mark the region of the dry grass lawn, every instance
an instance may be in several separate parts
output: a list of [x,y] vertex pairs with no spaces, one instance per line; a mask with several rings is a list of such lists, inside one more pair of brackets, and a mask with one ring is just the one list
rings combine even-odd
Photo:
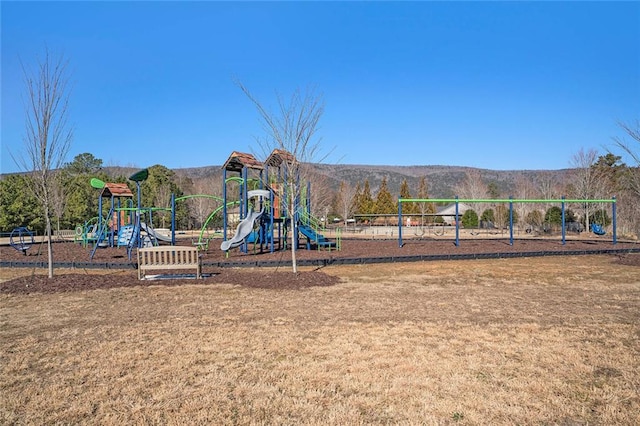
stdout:
[[595,256],[368,265],[331,267],[323,270],[344,279],[338,286],[295,290],[256,289],[227,285],[168,287],[159,286],[66,293],[0,296],[0,424],[12,424],[350,424],[640,424],[640,268],[614,264],[611,257]]

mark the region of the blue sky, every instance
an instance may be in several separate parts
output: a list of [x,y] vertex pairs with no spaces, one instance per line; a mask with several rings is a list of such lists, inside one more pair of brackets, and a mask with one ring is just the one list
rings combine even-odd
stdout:
[[333,151],[326,161],[345,164],[421,165],[456,165],[502,170],[567,168],[572,155],[582,148],[603,150],[612,147],[612,137],[622,135],[616,123],[640,118],[640,2],[13,2],[1,1],[2,104],[2,173],[18,170],[8,152],[24,153],[24,91],[20,62],[35,64],[46,48],[69,58],[73,84],[70,119],[76,132],[69,158],[88,151],[109,165],[147,167],[158,163],[173,168],[221,165],[232,151],[259,152],[255,137],[264,135],[256,109],[234,83],[235,77],[244,83],[265,106],[274,107],[277,93],[287,97],[297,88],[315,87],[324,96],[325,110],[318,132],[324,152]]

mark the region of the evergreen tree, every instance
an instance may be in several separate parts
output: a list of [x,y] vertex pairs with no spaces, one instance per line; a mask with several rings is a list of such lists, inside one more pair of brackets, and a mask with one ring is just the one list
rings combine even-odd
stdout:
[[562,222],[562,211],[560,207],[556,206],[551,206],[547,211],[545,215],[544,221],[554,225],[560,225]]
[[93,154],[89,153],[83,153],[75,156],[71,162],[66,164],[64,168],[68,172],[73,175],[85,174],[95,174],[99,172],[102,167],[103,163],[101,159],[96,158]]
[[[425,221],[425,215],[433,215],[436,211],[436,207],[434,203],[430,202],[420,202],[416,204],[416,211],[422,215],[421,220],[421,224],[424,225]],[[422,176],[419,183],[417,198],[422,199],[429,199],[428,190],[428,184],[426,178],[426,176]],[[427,221],[430,223],[433,216],[429,216]]]
[[495,222],[495,214],[493,209],[489,208],[489,209],[484,210],[481,216],[481,221],[488,222]]
[[472,209],[470,209],[465,211],[465,212],[462,216],[461,221],[463,226],[468,229],[477,228],[478,224],[478,216],[476,212]]
[[32,179],[30,175],[11,174],[0,180],[0,231],[9,232],[17,227],[26,227],[33,231],[38,231],[41,235],[45,228],[43,210],[41,205],[38,200],[31,191],[26,191],[25,188],[28,188],[33,184],[27,181]]
[[[149,172],[148,178],[141,184],[142,200],[142,207],[170,208],[171,193],[180,198],[184,193],[177,183],[178,179],[175,172],[161,165],[155,165],[147,169]],[[187,203],[180,203],[176,205],[176,223],[178,227],[184,227],[188,225],[189,217],[189,208]],[[160,211],[154,213],[154,226],[160,226],[167,227],[170,223],[170,213],[168,210]]]
[[354,214],[360,214],[360,207],[362,196],[362,190],[359,182],[358,182],[355,189],[355,193],[352,201],[351,210]]
[[357,199],[357,205],[356,212],[361,215],[364,215],[364,219],[370,219],[369,214],[370,216],[373,212],[375,205],[374,201],[371,194],[370,185],[367,178],[364,183],[362,191]]
[[487,184],[487,190],[488,194],[491,199],[498,199],[500,195],[500,191],[496,182],[492,181]]
[[375,204],[371,192],[370,185],[368,179],[365,179],[364,186],[363,184],[363,189],[361,201],[361,210],[363,214],[370,214],[374,212]]
[[[406,179],[404,179],[401,185],[400,192],[400,198],[405,199],[410,199],[412,198],[408,184]],[[417,212],[417,208],[416,203],[403,203],[402,208],[403,214],[413,214]]]
[[385,176],[381,183],[381,185],[376,196],[374,211],[380,214],[392,214],[397,212],[397,205],[394,201],[392,196],[387,187],[387,180]]
[[[74,229],[88,220],[98,215],[98,201],[100,190],[91,187],[90,182],[91,178],[97,178],[105,182],[109,180],[109,176],[101,170],[102,160],[96,158],[91,154],[86,153],[75,156],[72,162],[66,164],[62,170],[64,191],[67,195],[63,214],[62,215],[60,228]],[[106,210],[103,214],[107,214]]]

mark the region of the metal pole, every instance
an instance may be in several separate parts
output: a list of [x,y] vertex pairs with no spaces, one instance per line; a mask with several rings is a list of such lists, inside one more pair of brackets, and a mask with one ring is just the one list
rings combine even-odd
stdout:
[[223,169],[223,180],[222,178],[223,188],[222,190],[223,194],[223,241],[227,241],[227,196],[226,173],[226,169],[227,168]]
[[459,214],[459,204],[458,197],[456,194],[455,199],[455,219],[456,225],[455,234],[456,236],[455,241],[455,245],[459,247],[459,222],[458,218]]
[[139,181],[136,181],[137,189],[137,200],[136,221],[136,225],[134,228],[135,234],[136,239],[137,237],[138,248],[141,248],[143,245],[140,237],[141,233],[141,185]]
[[613,235],[613,245],[617,244],[617,219],[616,215],[617,211],[617,207],[616,196],[612,197],[612,215]]
[[[248,213],[248,167],[243,166],[241,174],[242,174],[242,182],[240,186],[240,195],[241,205],[240,214],[241,212],[240,219],[242,221],[247,217]],[[240,248],[241,252],[246,254],[248,251],[248,245],[245,238],[243,243]]]
[[511,196],[509,197],[510,201],[509,204],[510,208],[509,213],[510,233],[510,244],[512,247],[514,243],[513,230],[513,197]]
[[566,239],[565,218],[565,196],[562,196],[561,208],[562,214],[561,226],[562,228],[562,245],[566,245]]
[[175,237],[176,215],[176,208],[175,193],[171,193],[171,230],[172,228],[171,235],[171,245],[175,246]]
[[401,196],[398,200],[398,231],[399,243],[399,247],[403,247],[402,238],[402,223],[403,225],[402,218],[402,199]]
[[102,228],[102,212],[103,208],[102,203],[102,193],[99,197],[98,218],[97,224],[96,231],[94,236],[98,238],[96,240],[96,244],[98,243],[98,239],[99,235],[97,235]]

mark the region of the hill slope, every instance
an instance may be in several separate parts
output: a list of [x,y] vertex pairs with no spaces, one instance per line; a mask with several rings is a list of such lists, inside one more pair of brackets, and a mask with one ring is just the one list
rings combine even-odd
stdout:
[[[426,177],[428,184],[430,197],[435,198],[454,197],[455,193],[454,187],[463,181],[468,171],[478,170],[486,184],[494,182],[503,197],[514,193],[516,180],[521,177],[534,182],[543,176],[555,182],[562,183],[569,179],[570,169],[556,170],[521,170],[501,171],[455,166],[429,165],[419,166],[384,166],[341,164],[334,165],[324,164],[313,164],[312,169],[318,174],[324,177],[331,188],[335,190],[339,187],[340,182],[344,181],[353,186],[368,180],[374,196],[382,180],[386,177],[389,190],[395,197],[399,192],[402,181],[406,179],[412,195],[416,195],[422,175]],[[205,167],[177,169],[173,170],[180,176],[195,179],[218,178],[222,176],[221,166],[209,166]]]

